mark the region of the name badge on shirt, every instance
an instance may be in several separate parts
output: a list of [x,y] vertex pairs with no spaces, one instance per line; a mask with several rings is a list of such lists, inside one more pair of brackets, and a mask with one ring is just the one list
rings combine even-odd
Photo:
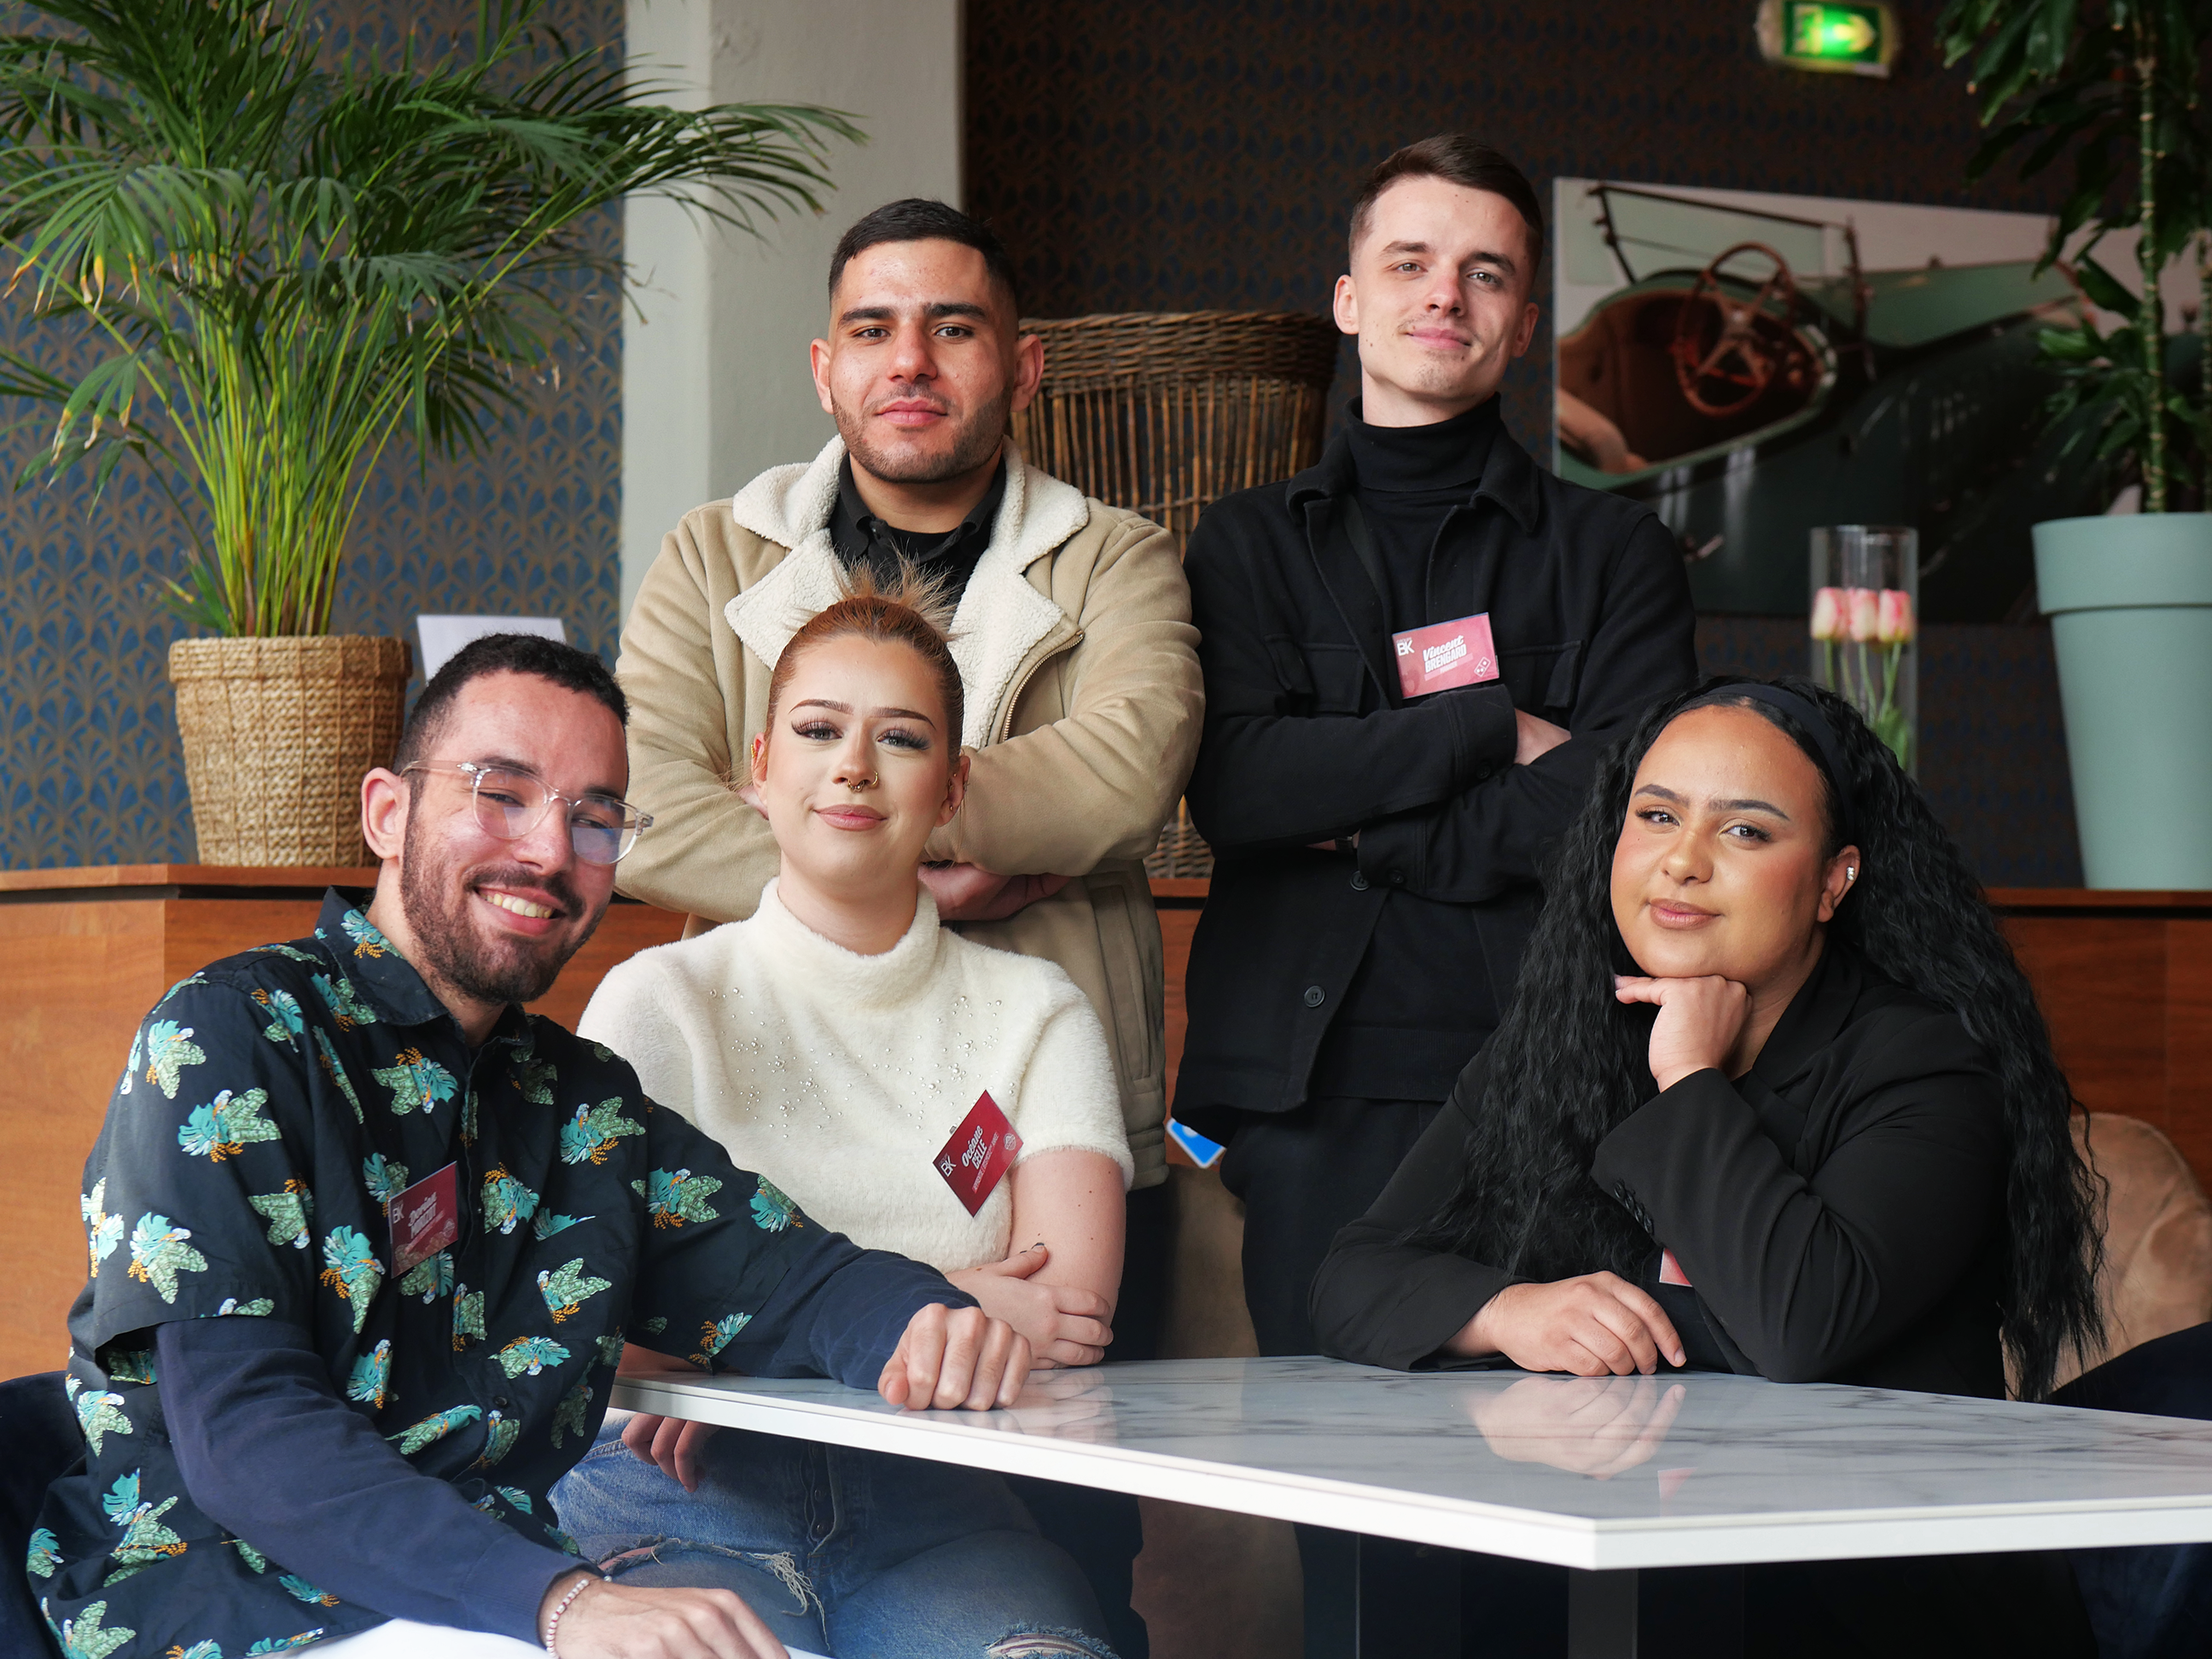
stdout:
[[1494,680],[1499,677],[1488,613],[1483,613],[1392,635],[1402,695],[1409,698],[1445,690]]
[[1019,1152],[1022,1141],[987,1090],[934,1158],[935,1167],[971,1216],[976,1214],[991,1195]]
[[456,1163],[451,1163],[387,1200],[386,1208],[392,1252],[392,1278],[402,1277],[415,1266],[457,1242],[459,1232]]

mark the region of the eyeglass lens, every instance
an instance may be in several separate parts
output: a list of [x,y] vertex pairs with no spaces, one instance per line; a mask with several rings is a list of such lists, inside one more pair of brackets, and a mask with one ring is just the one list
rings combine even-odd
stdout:
[[[556,796],[544,784],[526,774],[488,768],[474,775],[474,797],[477,820],[487,833],[501,840],[516,840],[531,832],[542,820]],[[578,858],[603,866],[616,863],[635,842],[639,830],[623,804],[600,796],[587,796],[572,804],[568,817],[570,842]]]

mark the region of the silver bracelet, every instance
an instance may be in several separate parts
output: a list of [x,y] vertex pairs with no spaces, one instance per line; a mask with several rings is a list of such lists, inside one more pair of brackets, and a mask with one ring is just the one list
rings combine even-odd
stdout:
[[582,1593],[593,1583],[602,1582],[599,1575],[586,1569],[584,1574],[553,1608],[548,1617],[544,1633],[544,1646],[546,1652],[558,1659],[556,1643],[558,1626],[564,1613]]

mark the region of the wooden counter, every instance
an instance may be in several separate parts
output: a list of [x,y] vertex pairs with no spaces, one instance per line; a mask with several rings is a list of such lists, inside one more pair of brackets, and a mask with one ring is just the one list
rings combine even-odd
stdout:
[[2092,1111],[2120,1113],[2148,1121],[2171,1137],[2207,1188],[2212,1189],[2212,893],[1998,888],[1989,894],[2043,1006],[2058,1056],[2081,1102]]
[[[64,1312],[84,1279],[83,1243],[76,1203],[81,1172],[137,1024],[170,985],[215,958],[310,932],[326,885],[368,886],[373,871],[144,866],[0,872],[0,1073],[12,1082],[0,1109],[6,1151],[0,1174],[0,1377],[59,1364],[65,1352]],[[2089,1109],[2141,1116],[2165,1130],[2212,1187],[2212,894],[1998,890],[1990,896],[2037,988],[2075,1091]],[[680,916],[620,901],[537,1010],[572,1026],[607,969],[639,950],[677,937]],[[1155,883],[1167,960],[1170,1085],[1183,1037],[1182,975],[1206,884],[1181,880]]]
[[[169,987],[210,962],[257,945],[312,933],[326,887],[368,888],[374,869],[265,869],[163,865],[0,872],[0,1075],[10,1083],[0,1103],[0,1377],[58,1367],[66,1357],[65,1312],[85,1279],[85,1249],[77,1200],[82,1169],[137,1024]],[[684,918],[626,901],[617,902],[537,1010],[572,1026],[606,970],[640,949],[678,937]]]

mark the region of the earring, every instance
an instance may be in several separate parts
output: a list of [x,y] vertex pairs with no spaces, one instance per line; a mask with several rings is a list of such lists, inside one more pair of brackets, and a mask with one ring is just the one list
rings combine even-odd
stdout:
[[1855,866],[1847,866],[1846,872],[1847,881],[1855,880],[1856,872]]

